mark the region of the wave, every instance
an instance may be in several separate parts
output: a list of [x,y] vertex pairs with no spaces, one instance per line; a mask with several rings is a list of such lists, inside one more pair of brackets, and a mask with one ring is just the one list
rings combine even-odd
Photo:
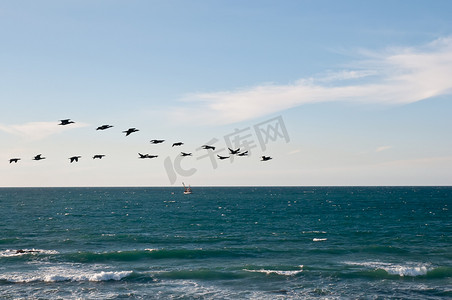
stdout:
[[298,274],[303,272],[303,265],[300,265],[298,270],[286,270],[266,269],[243,269],[243,270],[248,272],[263,273],[267,275],[272,275],[272,274],[276,275],[287,276],[294,276]]
[[121,271],[81,272],[77,272],[65,270],[60,270],[54,271],[44,270],[37,274],[4,274],[0,275],[0,281],[5,281],[13,283],[47,282],[52,282],[71,281],[73,282],[88,281],[92,282],[109,281],[111,280],[118,281],[126,277],[131,275],[134,271]]
[[0,252],[0,257],[14,257],[28,255],[35,255],[44,254],[48,255],[59,254],[59,252],[55,250],[33,249],[35,248],[31,249],[9,249],[1,251]]
[[153,249],[149,248],[144,250],[119,251],[103,252],[98,253],[96,252],[84,252],[70,253],[65,255],[70,261],[79,262],[93,262],[116,261],[135,261],[145,259],[203,259],[223,257],[237,257],[246,256],[246,254],[239,250],[222,250],[194,249]]
[[313,240],[314,242],[325,241],[328,239],[326,238],[313,238]]
[[452,277],[452,267],[445,267],[443,266],[435,267],[429,264],[413,263],[402,264],[398,264],[379,262],[347,262],[346,264],[350,265],[361,266],[368,270],[360,273],[373,277],[415,277],[438,278],[447,278]]

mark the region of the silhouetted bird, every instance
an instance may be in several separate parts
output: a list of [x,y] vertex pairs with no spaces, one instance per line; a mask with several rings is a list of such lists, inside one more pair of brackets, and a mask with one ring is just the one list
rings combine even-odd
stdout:
[[157,144],[162,143],[166,140],[157,140],[156,139],[149,141],[153,144]]
[[35,156],[34,156],[33,160],[39,161],[40,160],[45,159],[45,157],[40,156],[43,154],[39,154]]
[[139,154],[139,158],[142,159],[149,157],[148,156],[148,154],[144,154],[138,153]]
[[228,159],[229,157],[230,156],[225,157],[227,156],[223,156],[217,155],[220,160]]
[[74,156],[69,158],[71,164],[72,163],[75,162],[73,161],[78,162],[78,159],[82,157],[80,156]]
[[233,154],[238,154],[240,150],[240,148],[239,148],[235,150],[234,150],[230,148],[228,148],[230,152],[230,154],[235,155]]
[[180,146],[184,144],[183,142],[175,142],[177,143],[173,143],[172,146],[172,147],[176,146]]
[[272,157],[268,156],[262,156],[261,162],[262,161],[267,161],[272,159]]
[[94,154],[93,159],[99,158],[97,159],[102,159],[105,155],[95,155]]
[[181,152],[181,156],[192,156],[192,153],[189,153]]
[[62,123],[58,124],[59,125],[68,125],[74,123],[76,122],[74,122],[69,119],[64,119],[59,121]]
[[215,147],[214,146],[204,145],[201,147],[204,149],[208,149],[215,150]]
[[111,125],[104,125],[97,127],[96,131],[97,130],[103,130],[108,129],[114,127]]
[[9,160],[9,163],[13,163],[12,162],[16,163],[20,160],[22,159],[19,158],[13,158]]
[[127,130],[122,132],[127,134],[126,135],[126,136],[130,135],[132,133],[139,131],[138,129],[134,128],[130,128]]
[[141,159],[150,158],[155,158],[159,156],[157,155],[153,155],[145,154],[137,153],[139,154],[139,158]]
[[238,154],[238,156],[248,156],[248,151],[244,151],[244,152]]

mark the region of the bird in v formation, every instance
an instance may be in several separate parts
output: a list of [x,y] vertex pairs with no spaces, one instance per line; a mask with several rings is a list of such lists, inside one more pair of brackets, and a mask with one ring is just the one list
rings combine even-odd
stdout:
[[81,156],[73,156],[69,158],[70,162],[70,163],[77,162],[78,162],[79,158],[81,158]]
[[58,125],[67,125],[75,123],[76,122],[74,122],[69,119],[62,119],[61,121],[60,119],[60,124]]
[[[228,148],[230,155],[248,156],[248,151],[240,152],[240,148],[234,149]],[[63,126],[76,123],[70,119],[62,119],[58,125],[63,125]],[[136,128],[130,128],[122,132],[127,136],[140,130]],[[140,159],[147,158],[155,158],[159,155],[154,155],[144,154],[138,153]],[[106,124],[100,126],[95,129],[97,130],[106,130],[115,126]],[[207,145],[202,145],[201,148],[207,150],[216,150],[215,146]],[[37,154],[39,155],[34,156],[33,160],[37,161],[42,160],[47,158],[43,157],[42,158],[42,154]],[[165,140],[154,139],[150,141],[153,144],[159,144],[164,142]],[[81,156],[74,156],[69,158],[70,162],[77,162]],[[22,158],[10,158],[8,163],[17,163]],[[267,161],[273,158],[269,156],[261,156],[261,161]],[[98,154],[93,156],[93,159],[101,159],[106,156]],[[181,146],[185,143],[181,142],[176,142],[172,144],[172,147],[177,146]],[[222,156],[217,154],[218,159],[223,160],[228,158],[231,156]],[[192,156],[192,153],[181,152],[181,156]]]

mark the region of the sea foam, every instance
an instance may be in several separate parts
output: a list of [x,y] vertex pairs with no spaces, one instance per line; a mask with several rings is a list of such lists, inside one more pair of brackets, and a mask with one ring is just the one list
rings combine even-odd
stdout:
[[379,262],[348,262],[347,264],[351,265],[355,265],[362,266],[376,270],[382,270],[386,271],[389,275],[397,275],[402,277],[407,276],[413,277],[420,276],[425,276],[430,271],[434,269],[430,265],[426,264],[412,263],[408,263],[405,265],[389,263]]
[[16,283],[43,282],[52,282],[71,281],[76,282],[87,281],[96,282],[113,280],[118,281],[128,276],[134,272],[132,271],[102,271],[98,272],[92,271],[81,271],[58,269],[54,270],[50,269],[44,269],[31,273],[13,273],[0,275],[0,280]]
[[268,275],[273,274],[285,276],[293,276],[303,272],[303,265],[300,265],[300,270],[280,270],[266,269],[262,269],[254,270],[244,269],[244,271],[252,272],[263,273]]
[[55,250],[50,250],[36,249],[32,248],[34,249],[15,249],[17,250],[9,249],[1,251],[0,252],[0,257],[10,257],[28,255],[47,254],[45,255],[59,254],[59,252]]

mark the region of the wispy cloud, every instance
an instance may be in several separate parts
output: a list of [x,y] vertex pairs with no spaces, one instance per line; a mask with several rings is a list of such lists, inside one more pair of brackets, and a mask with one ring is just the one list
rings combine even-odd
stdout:
[[58,133],[75,128],[85,127],[89,124],[81,123],[77,122],[77,123],[65,126],[60,126],[55,122],[28,122],[28,123],[13,125],[8,125],[0,124],[0,130],[8,133],[26,138],[33,140],[39,140]]
[[287,109],[311,103],[346,101],[346,102],[392,104],[407,104],[441,95],[450,94],[452,90],[452,38],[448,37],[436,40],[426,45],[415,48],[391,48],[380,52],[360,51],[361,60],[353,62],[350,69],[333,72],[310,78],[305,78],[289,84],[266,84],[230,91],[223,91],[208,93],[198,93],[190,95],[181,100],[186,104],[181,108],[175,109],[174,113],[176,117],[184,119],[201,120],[207,123],[232,123],[260,117]]
[[381,152],[392,148],[392,146],[382,146],[378,147],[375,151],[377,152]]

